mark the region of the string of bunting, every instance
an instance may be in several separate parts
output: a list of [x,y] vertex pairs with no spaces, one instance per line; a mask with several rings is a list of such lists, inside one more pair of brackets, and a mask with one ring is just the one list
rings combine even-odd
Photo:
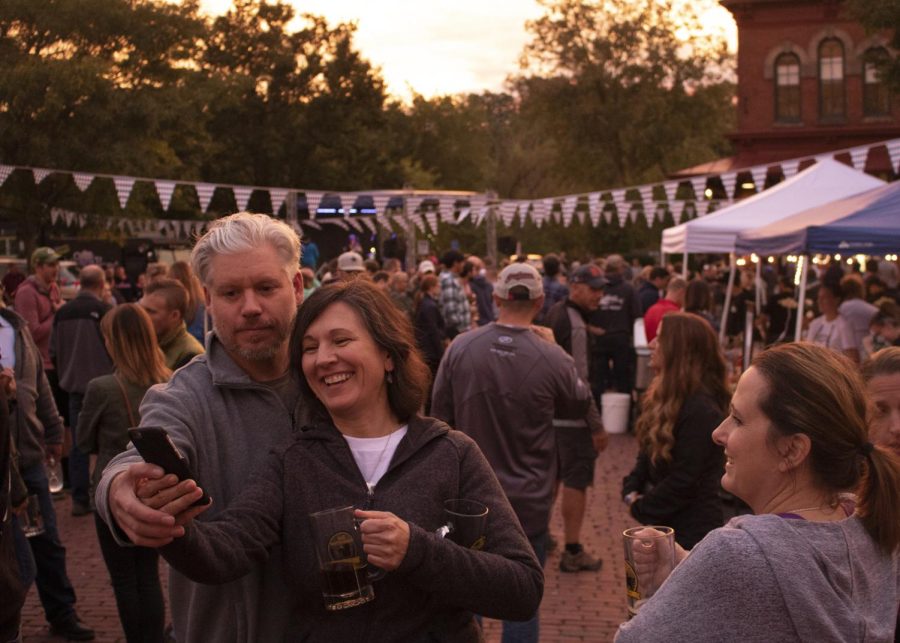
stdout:
[[[539,228],[549,221],[560,222],[568,228],[576,218],[582,224],[599,225],[601,217],[609,224],[614,216],[621,227],[628,221],[635,222],[642,216],[649,227],[671,212],[676,223],[681,221],[686,211],[702,217],[734,199],[738,174],[749,174],[757,191],[765,189],[766,177],[778,167],[785,180],[796,174],[802,164],[840,156],[856,169],[864,172],[871,149],[884,146],[893,169],[900,172],[900,138],[721,173],[579,194],[533,199],[503,199],[490,201],[486,194],[405,194],[401,191],[392,194],[359,192],[330,194],[320,190],[292,190],[305,196],[310,217],[299,221],[297,225],[321,229],[321,223],[337,225],[347,230],[375,232],[376,224],[393,231],[392,223],[405,231],[436,232],[439,224],[458,224],[468,220],[479,226],[493,209],[504,225],[525,224],[529,219]],[[70,174],[77,188],[84,193],[98,177],[112,180],[121,208],[125,210],[136,182],[150,182],[154,187],[164,212],[169,209],[176,187],[185,186],[195,190],[202,213],[207,211],[216,189],[231,190],[238,208],[245,211],[254,192],[267,192],[274,212],[279,212],[291,188],[232,185],[80,172],[0,164],[0,187],[16,169],[30,171],[38,184],[54,173]],[[161,219],[134,219],[107,216],[106,227],[185,236],[189,228],[195,228],[199,222]],[[62,220],[68,225],[84,226],[87,220],[84,214],[55,209],[50,213],[54,223]],[[350,210],[360,196],[371,196],[375,210],[351,215]],[[720,179],[725,191],[726,199],[710,199],[710,179]],[[405,198],[406,214],[396,208],[389,214],[392,195]],[[681,184],[690,186],[693,195],[686,199],[676,199]],[[327,198],[327,213],[320,212]]]

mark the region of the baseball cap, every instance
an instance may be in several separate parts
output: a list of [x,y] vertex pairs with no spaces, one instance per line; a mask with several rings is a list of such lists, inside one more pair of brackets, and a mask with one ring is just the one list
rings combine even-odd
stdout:
[[509,300],[520,298],[510,294],[510,290],[516,287],[523,287],[527,289],[528,295],[527,299],[532,300],[537,299],[543,295],[543,286],[541,274],[533,267],[524,263],[512,263],[501,271],[494,286],[494,291],[500,299]]
[[580,267],[572,274],[569,280],[571,284],[585,284],[594,289],[602,289],[606,286],[607,282],[603,275],[603,271],[596,265],[592,263]]
[[62,258],[52,247],[39,247],[34,250],[31,256],[31,265],[33,266],[57,262]]
[[363,259],[361,255],[352,251],[348,251],[339,256],[337,264],[337,269],[346,272],[356,272],[365,270]]
[[436,272],[435,266],[433,262],[429,260],[424,260],[419,263],[418,270],[418,274],[423,274],[429,272],[429,271],[433,273]]

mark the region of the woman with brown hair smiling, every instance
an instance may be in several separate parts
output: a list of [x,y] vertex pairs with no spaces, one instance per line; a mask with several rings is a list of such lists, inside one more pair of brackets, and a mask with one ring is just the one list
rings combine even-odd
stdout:
[[[631,621],[620,626],[616,641],[854,641],[880,643],[893,642],[900,588],[900,460],[887,449],[870,444],[867,432],[867,401],[862,381],[854,365],[832,350],[809,343],[779,345],[760,354],[739,381],[727,419],[714,431],[713,439],[725,449],[726,463],[722,486],[746,502],[756,515],[737,516],[721,529],[714,530],[688,554],[676,546],[676,558],[682,561]],[[656,552],[648,550],[645,565]]]
[[[302,370],[301,390],[312,419],[285,448],[273,450],[269,465],[227,509],[209,521],[188,522],[184,536],[162,550],[169,563],[197,582],[219,583],[241,577],[279,542],[284,553],[285,577],[294,600],[293,618],[284,639],[311,641],[480,641],[482,635],[473,615],[525,621],[538,609],[543,587],[542,571],[513,511],[487,461],[470,438],[439,421],[418,415],[429,385],[429,371],[415,347],[410,322],[385,293],[365,279],[323,285],[300,308],[291,340],[292,363]],[[349,609],[326,611],[310,513],[354,505],[368,563],[388,572],[374,584],[374,600]],[[468,549],[443,538],[435,532],[445,524],[444,502],[453,499],[475,500],[489,507],[483,550]],[[195,484],[181,483],[187,493],[162,509],[176,516],[200,496]]]

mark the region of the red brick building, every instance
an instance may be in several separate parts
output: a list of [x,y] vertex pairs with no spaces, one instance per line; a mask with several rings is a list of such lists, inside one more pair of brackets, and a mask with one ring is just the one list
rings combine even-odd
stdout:
[[[861,145],[900,136],[900,94],[891,95],[874,70],[879,59],[896,53],[888,48],[888,34],[867,34],[863,27],[851,18],[841,1],[719,0],[734,15],[738,29],[737,130],[729,136],[734,144],[735,156],[678,173],[720,172]],[[884,148],[873,148],[865,169],[877,173],[889,174],[892,170]]]

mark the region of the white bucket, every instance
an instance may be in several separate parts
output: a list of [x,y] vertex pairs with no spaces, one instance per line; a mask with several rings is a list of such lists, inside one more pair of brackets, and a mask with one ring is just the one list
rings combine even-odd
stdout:
[[626,432],[628,427],[631,398],[630,394],[609,392],[601,395],[602,417],[603,425],[606,431],[611,434],[621,434]]

